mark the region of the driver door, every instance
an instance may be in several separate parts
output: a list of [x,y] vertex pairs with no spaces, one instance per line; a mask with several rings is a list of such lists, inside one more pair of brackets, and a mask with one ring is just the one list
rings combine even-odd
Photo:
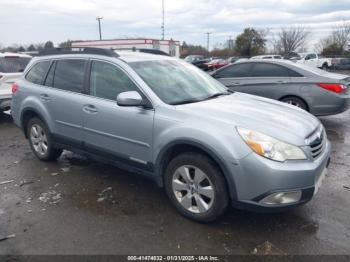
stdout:
[[152,136],[153,130],[154,110],[141,107],[134,107],[118,106],[116,102],[117,95],[123,92],[130,91],[136,91],[142,94],[138,87],[129,77],[126,72],[116,65],[106,61],[96,60],[92,60],[91,65],[89,81],[89,95],[84,100],[84,105],[82,109],[84,113],[85,144],[86,150],[95,153],[102,154],[113,159],[124,163],[139,164],[142,168],[151,163],[152,155]]

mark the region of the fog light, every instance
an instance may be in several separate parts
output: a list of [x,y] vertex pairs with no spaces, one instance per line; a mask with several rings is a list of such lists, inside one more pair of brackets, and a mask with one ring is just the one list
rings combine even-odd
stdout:
[[301,199],[302,193],[301,191],[293,191],[289,192],[279,192],[271,194],[259,201],[260,203],[268,205],[288,204],[292,203],[297,202]]

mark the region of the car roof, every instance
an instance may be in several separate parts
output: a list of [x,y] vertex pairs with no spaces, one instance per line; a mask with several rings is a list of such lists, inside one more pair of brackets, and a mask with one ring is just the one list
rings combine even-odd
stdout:
[[63,59],[74,58],[83,58],[87,59],[90,58],[100,58],[102,57],[112,59],[118,59],[123,61],[127,63],[132,62],[136,62],[160,60],[173,60],[177,59],[169,56],[154,54],[138,52],[126,51],[114,51],[119,55],[114,57],[112,56],[106,56],[98,54],[75,53],[69,54],[60,54],[44,55],[35,57],[34,60],[36,61],[52,59],[60,59],[65,58]]
[[3,52],[5,53],[0,53],[0,57],[24,57],[31,58],[31,56],[26,54],[19,53],[9,52]]
[[153,54],[138,52],[131,52],[121,51],[123,52],[118,52],[119,56],[119,60],[120,59],[128,63],[129,62],[138,62],[156,60],[175,60],[176,58],[168,56],[163,55]]

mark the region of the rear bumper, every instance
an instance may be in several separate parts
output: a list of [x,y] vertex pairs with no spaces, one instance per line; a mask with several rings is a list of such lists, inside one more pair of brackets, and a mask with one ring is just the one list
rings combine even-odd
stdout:
[[319,116],[333,115],[342,113],[349,109],[350,105],[350,95],[335,95],[337,96],[330,98],[332,99],[327,101],[332,101],[332,103],[328,105],[316,106],[315,106],[311,109],[313,114]]
[[0,96],[0,111],[6,111],[10,109],[11,107],[11,96]]

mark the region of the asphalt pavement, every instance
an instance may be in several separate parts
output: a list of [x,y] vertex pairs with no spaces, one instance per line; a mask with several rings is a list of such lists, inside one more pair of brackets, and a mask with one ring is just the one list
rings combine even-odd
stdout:
[[260,214],[231,209],[220,221],[209,224],[199,224],[181,217],[170,204],[164,192],[151,181],[136,174],[126,172],[115,167],[95,162],[67,151],[61,157],[57,162],[46,163],[38,161],[33,155],[23,134],[13,123],[10,116],[0,115],[0,254],[193,254],[229,255],[234,254],[350,254],[350,111],[339,115],[320,118],[326,128],[328,137],[332,143],[332,159],[327,176],[317,195],[307,204],[287,212],[275,214]]

